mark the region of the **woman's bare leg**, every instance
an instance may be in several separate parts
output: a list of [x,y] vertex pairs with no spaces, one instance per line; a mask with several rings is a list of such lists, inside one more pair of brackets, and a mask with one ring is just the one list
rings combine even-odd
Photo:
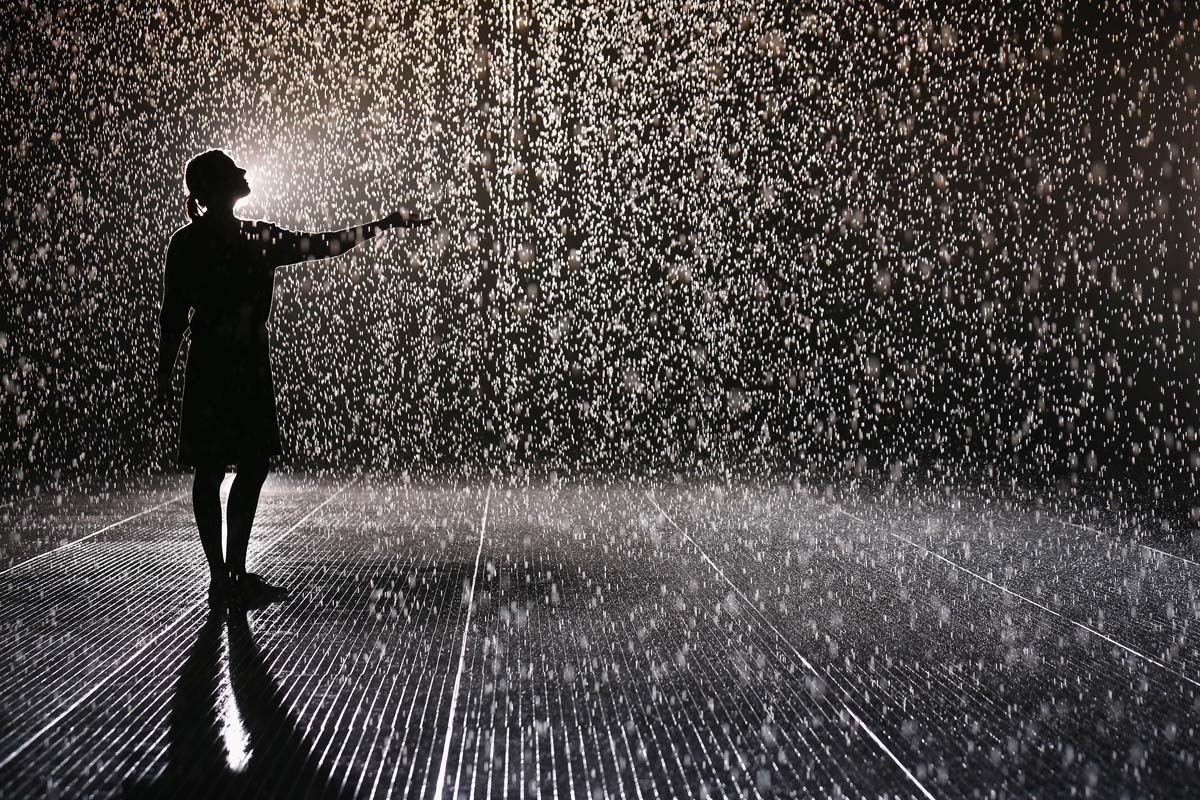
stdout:
[[248,544],[261,489],[269,471],[269,463],[265,459],[238,463],[236,475],[231,487],[227,503],[228,569],[233,576],[245,575]]
[[219,492],[225,473],[224,465],[205,465],[196,467],[192,496],[194,513],[203,549],[213,581],[224,578],[226,574],[226,565],[222,555],[222,537],[221,512]]

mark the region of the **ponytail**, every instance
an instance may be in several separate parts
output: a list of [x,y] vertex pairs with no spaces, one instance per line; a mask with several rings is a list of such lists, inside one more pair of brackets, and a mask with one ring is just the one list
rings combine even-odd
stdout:
[[193,221],[202,216],[201,209],[207,209],[211,204],[213,189],[221,186],[220,182],[233,165],[232,159],[221,150],[209,150],[189,159],[184,171],[184,187],[186,195],[185,212],[189,221]]
[[201,216],[200,205],[196,197],[192,194],[188,192],[185,204],[185,212],[190,222]]

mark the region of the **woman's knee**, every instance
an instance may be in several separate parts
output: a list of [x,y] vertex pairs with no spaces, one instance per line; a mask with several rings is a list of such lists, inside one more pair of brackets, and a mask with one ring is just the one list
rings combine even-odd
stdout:
[[247,482],[251,482],[259,486],[264,482],[269,472],[269,462],[266,460],[260,460],[256,459],[237,463],[237,473],[235,480],[243,480]]
[[193,488],[199,490],[211,490],[214,486],[218,491],[225,475],[225,465],[207,464],[205,465],[198,465],[195,470]]

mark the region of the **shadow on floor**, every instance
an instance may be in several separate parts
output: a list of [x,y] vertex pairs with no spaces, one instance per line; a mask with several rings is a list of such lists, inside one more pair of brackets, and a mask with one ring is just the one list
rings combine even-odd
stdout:
[[122,795],[127,798],[238,797],[273,798],[350,798],[354,792],[318,760],[302,736],[262,658],[245,611],[212,609],[196,634],[180,673],[170,707],[167,743],[167,764],[155,778],[127,782]]

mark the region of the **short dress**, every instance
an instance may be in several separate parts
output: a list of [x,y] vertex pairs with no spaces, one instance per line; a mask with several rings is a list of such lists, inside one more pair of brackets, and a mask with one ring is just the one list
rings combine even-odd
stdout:
[[162,318],[164,336],[191,328],[178,447],[178,462],[183,466],[224,466],[266,461],[282,452],[272,377],[267,322],[270,314],[276,267],[304,259],[299,250],[300,234],[264,221],[237,220],[236,231],[206,221],[203,215],[175,233],[169,246]]

